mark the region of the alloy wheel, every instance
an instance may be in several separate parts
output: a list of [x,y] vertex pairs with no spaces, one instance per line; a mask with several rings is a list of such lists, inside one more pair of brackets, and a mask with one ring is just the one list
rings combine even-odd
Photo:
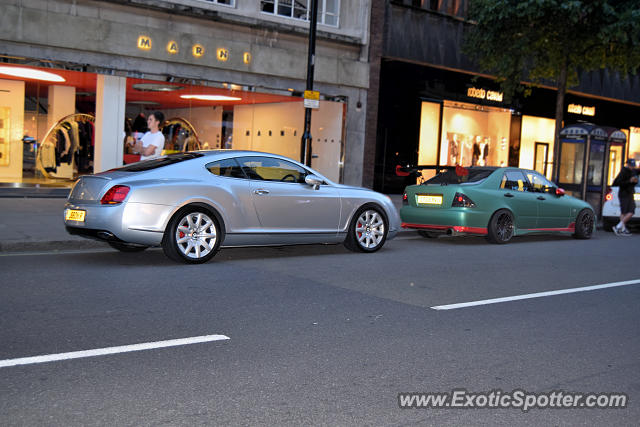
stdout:
[[218,237],[215,223],[207,214],[200,212],[191,212],[181,218],[178,223],[175,234],[175,241],[180,252],[187,257],[193,259],[199,259],[205,257],[214,250]]
[[513,219],[511,215],[507,212],[503,212],[498,216],[496,224],[496,229],[498,237],[501,241],[508,241],[513,235]]
[[359,245],[367,249],[373,249],[380,245],[385,235],[385,224],[383,219],[379,213],[374,210],[366,210],[359,216],[355,227],[356,239]]

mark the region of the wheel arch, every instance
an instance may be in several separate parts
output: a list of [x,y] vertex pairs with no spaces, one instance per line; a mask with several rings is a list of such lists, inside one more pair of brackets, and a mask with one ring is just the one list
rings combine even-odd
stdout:
[[164,232],[163,241],[166,234],[168,225],[173,218],[183,212],[189,209],[194,208],[201,208],[206,210],[210,212],[215,218],[218,222],[220,230],[222,236],[221,243],[222,244],[226,235],[226,228],[224,219],[218,208],[212,204],[207,201],[199,200],[191,200],[183,203],[175,208],[168,217],[165,223],[164,228]]

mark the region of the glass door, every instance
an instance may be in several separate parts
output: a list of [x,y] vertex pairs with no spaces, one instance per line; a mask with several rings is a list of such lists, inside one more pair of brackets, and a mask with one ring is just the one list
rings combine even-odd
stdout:
[[535,170],[545,176],[546,176],[547,172],[548,157],[549,145],[548,143],[537,142],[535,143],[534,162],[534,170]]

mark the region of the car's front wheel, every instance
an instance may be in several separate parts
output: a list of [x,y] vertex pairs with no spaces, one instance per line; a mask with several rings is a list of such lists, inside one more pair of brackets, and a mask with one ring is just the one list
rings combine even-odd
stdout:
[[380,249],[385,243],[388,231],[387,221],[385,216],[378,207],[370,206],[364,206],[357,211],[351,222],[344,244],[347,248],[353,251],[370,252],[374,252]]
[[501,209],[494,213],[489,222],[487,239],[492,243],[503,244],[508,242],[514,236],[514,216],[509,210]]
[[575,227],[575,231],[573,236],[578,239],[587,239],[591,238],[593,232],[594,224],[594,215],[592,211],[588,209],[583,209],[578,215],[576,220]]
[[171,219],[165,232],[162,244],[164,253],[170,258],[178,262],[197,264],[209,261],[218,251],[221,243],[222,237],[219,223],[214,215],[206,209],[199,207],[189,207],[180,211]]

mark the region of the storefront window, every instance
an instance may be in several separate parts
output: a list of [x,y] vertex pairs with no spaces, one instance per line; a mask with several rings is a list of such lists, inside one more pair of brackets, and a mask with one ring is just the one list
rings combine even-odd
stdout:
[[640,127],[631,127],[628,134],[629,148],[628,154],[629,158],[633,158],[640,162]]
[[511,111],[503,109],[456,102],[445,101],[443,110],[442,131],[442,137],[440,153],[440,164],[445,165],[476,166],[506,166],[508,162],[509,136]]
[[[212,82],[202,85],[110,76],[61,69],[54,72],[62,78],[57,82],[47,82],[0,75],[0,180],[5,182],[46,183],[70,186],[78,176],[119,166],[111,160],[121,155],[124,165],[141,160],[141,141],[148,130],[147,121],[150,115],[157,111],[164,117],[159,127],[162,137],[153,139],[160,145],[154,155],[223,148],[261,151],[280,154],[299,161],[302,135],[304,131],[304,101],[287,89],[271,89],[267,92],[234,84]],[[311,166],[331,180],[339,182],[342,162],[345,103],[321,100],[319,109],[313,110],[311,126],[313,159]],[[116,111],[124,111],[123,123],[115,123],[111,116]],[[114,94],[108,81],[119,84],[121,94]]]
[[609,165],[608,172],[607,185],[611,186],[617,175],[622,168],[623,154],[623,145],[612,144],[610,148],[609,157]]
[[528,116],[524,115],[522,119],[519,167],[529,169],[533,169],[543,174],[549,179],[551,179],[552,169],[549,165],[553,162],[553,154],[555,127],[555,120],[541,117]]

